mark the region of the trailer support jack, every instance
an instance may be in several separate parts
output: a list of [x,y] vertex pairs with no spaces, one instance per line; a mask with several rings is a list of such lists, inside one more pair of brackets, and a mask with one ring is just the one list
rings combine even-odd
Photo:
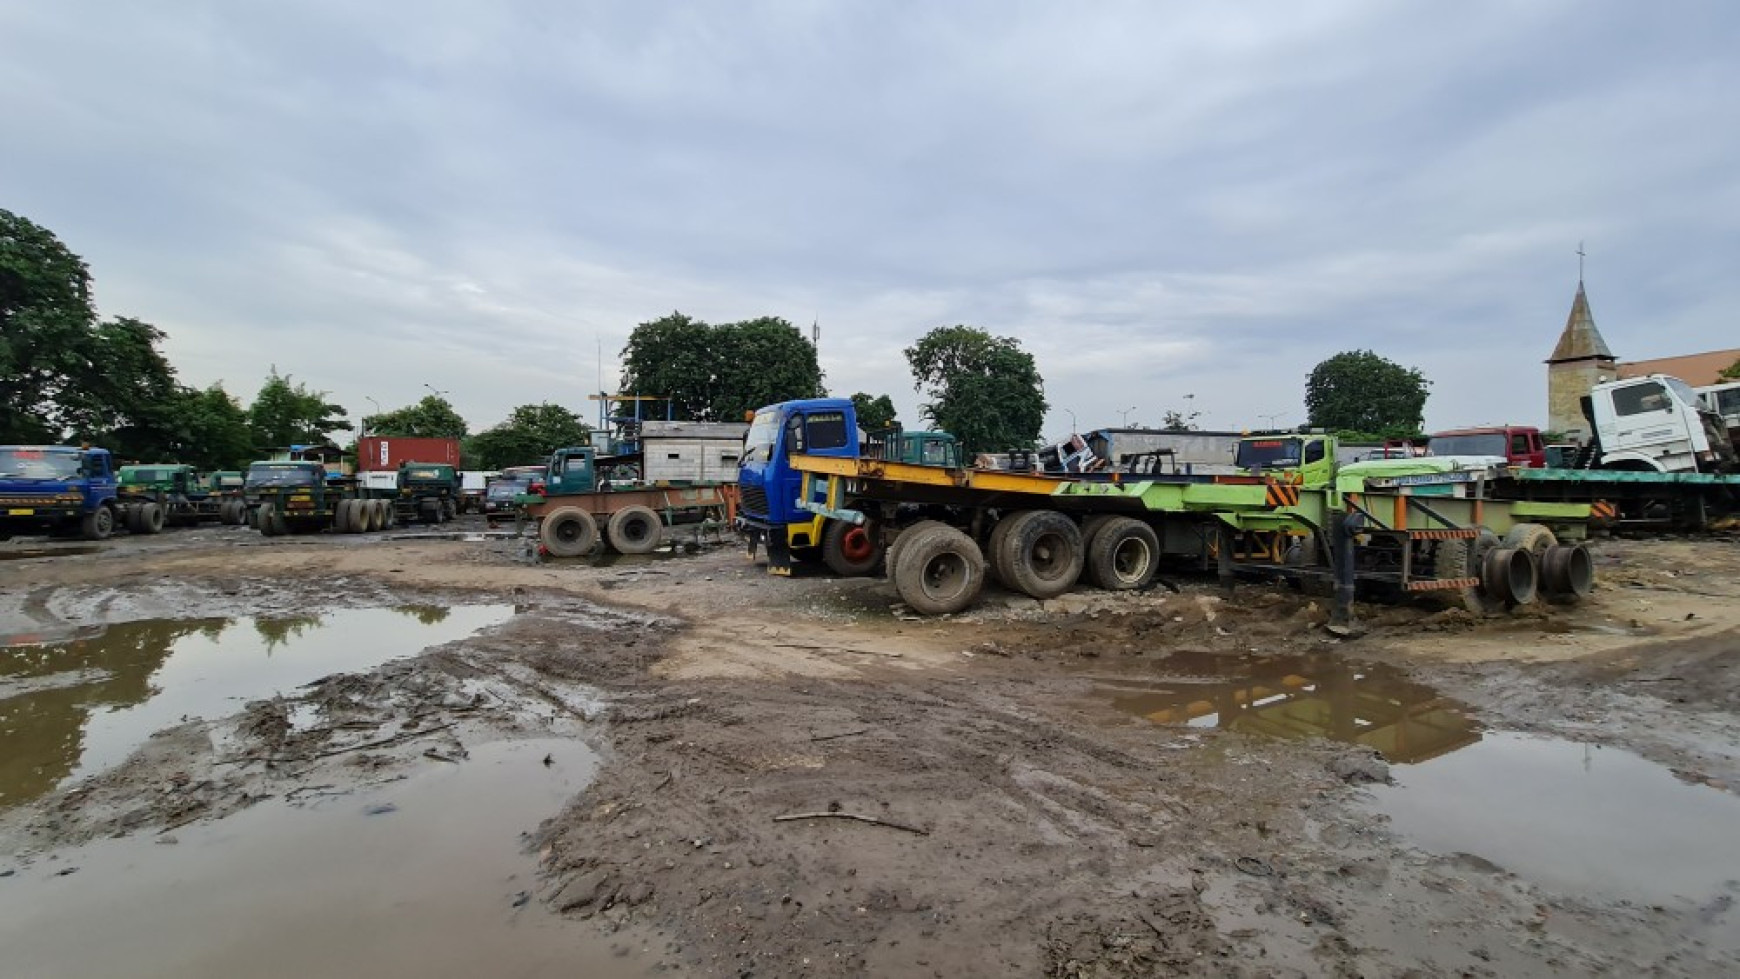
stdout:
[[1328,632],[1340,638],[1355,638],[1364,634],[1364,630],[1356,621],[1353,614],[1353,606],[1356,589],[1354,547],[1354,533],[1363,522],[1362,517],[1336,512],[1331,515],[1330,526],[1331,555],[1334,575],[1334,596],[1330,619],[1326,627]]

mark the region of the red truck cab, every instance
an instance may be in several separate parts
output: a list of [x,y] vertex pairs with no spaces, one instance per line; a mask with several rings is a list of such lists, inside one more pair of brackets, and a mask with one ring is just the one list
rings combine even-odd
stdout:
[[1531,426],[1494,426],[1452,430],[1431,434],[1426,453],[1433,456],[1483,456],[1504,458],[1509,466],[1516,468],[1546,468],[1545,446],[1538,429]]

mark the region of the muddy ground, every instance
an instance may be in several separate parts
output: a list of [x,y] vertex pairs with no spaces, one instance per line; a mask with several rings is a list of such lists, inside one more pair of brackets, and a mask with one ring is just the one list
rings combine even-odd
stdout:
[[[1740,970],[1740,868],[1728,877],[1732,833],[1699,837],[1670,818],[1689,806],[1721,816],[1740,788],[1740,547],[1733,539],[1599,541],[1600,591],[1580,606],[1538,606],[1492,621],[1424,607],[1361,606],[1367,636],[1343,643],[1326,635],[1318,602],[1278,587],[1242,584],[1231,596],[1187,576],[1140,595],[1081,592],[1047,604],[995,591],[962,616],[917,620],[880,579],[769,578],[730,543],[667,559],[535,563],[519,540],[262,537],[207,528],[58,554],[40,542],[0,544],[0,582],[0,633],[54,636],[144,620],[250,616],[269,623],[334,609],[502,604],[518,613],[481,632],[363,672],[343,673],[226,715],[167,726],[120,766],[84,778],[48,771],[29,798],[0,809],[0,851],[28,872],[95,838],[170,833],[260,804],[343,794],[433,766],[466,765],[469,750],[500,739],[577,736],[603,754],[594,781],[540,826],[506,826],[539,861],[530,896],[626,953],[625,970],[716,975],[1374,976],[1731,975]],[[1557,745],[1606,754],[1585,769],[1665,773],[1628,796],[1637,836],[1673,836],[1601,874],[1614,849],[1597,835],[1576,846],[1585,812],[1552,809],[1557,790],[1511,762]],[[1429,790],[1481,817],[1522,818],[1465,845],[1398,814]],[[41,665],[0,674],[0,702],[55,681]],[[1657,868],[1690,855],[1692,883],[1669,882]],[[1472,774],[1448,791],[1427,777],[1460,766]]]

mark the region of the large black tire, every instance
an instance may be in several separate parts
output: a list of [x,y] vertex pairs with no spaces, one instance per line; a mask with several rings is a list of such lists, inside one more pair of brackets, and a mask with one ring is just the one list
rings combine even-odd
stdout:
[[1057,597],[1074,587],[1084,566],[1084,551],[1079,529],[1066,515],[1055,511],[1033,510],[1016,514],[1008,519],[1009,526],[993,548],[992,563],[1005,584],[1034,598],[1043,600]]
[[336,533],[349,534],[357,531],[356,513],[358,501],[347,499],[337,501],[334,510],[333,526]]
[[280,535],[283,531],[279,524],[279,518],[274,506],[269,503],[263,503],[254,509],[254,523],[261,534],[268,537]]
[[[1465,578],[1480,578],[1486,552],[1502,544],[1495,534],[1482,529],[1480,538],[1472,541],[1458,539],[1437,542],[1435,556],[1436,576],[1440,579]],[[1482,587],[1476,586],[1452,591],[1440,591],[1435,593],[1446,604],[1459,604],[1474,614],[1484,616],[1500,614],[1508,609],[1505,602]]]
[[645,554],[656,550],[662,538],[662,521],[657,512],[645,506],[632,505],[612,513],[606,528],[607,540],[611,547],[624,555]]
[[430,525],[436,525],[440,523],[441,511],[438,500],[424,500],[418,505],[419,522]]
[[1098,523],[1086,546],[1085,570],[1090,581],[1102,588],[1110,590],[1131,590],[1148,585],[1157,569],[1160,555],[1158,536],[1152,527],[1140,520],[1118,516]]
[[592,551],[598,542],[598,527],[591,513],[577,507],[561,507],[545,516],[540,527],[540,541],[548,554],[557,557],[580,557]]
[[93,541],[104,540],[111,536],[115,527],[114,513],[109,507],[101,506],[86,515],[80,521],[80,535],[83,539]]
[[906,543],[914,539],[917,532],[925,528],[948,526],[940,521],[932,520],[923,520],[900,530],[886,547],[883,564],[885,574],[892,578],[899,554]]
[[963,532],[938,524],[924,527],[900,549],[898,565],[892,571],[895,588],[907,605],[920,614],[935,615],[953,614],[970,606],[981,592],[985,578],[985,563],[978,546]]
[[136,504],[130,504],[125,507],[121,523],[129,534],[139,534],[141,530],[142,505]]
[[457,518],[459,512],[458,507],[455,501],[451,499],[447,499],[442,501],[442,509],[444,522],[449,522]]
[[999,564],[998,555],[1003,551],[1004,543],[1012,526],[1013,513],[1003,516],[993,527],[988,539],[985,553],[990,573],[994,580],[1006,588],[1015,589],[1012,577],[1006,577],[1003,569]]
[[1503,546],[1527,550],[1534,554],[1537,560],[1541,559],[1547,549],[1559,545],[1556,536],[1547,526],[1533,523],[1521,523],[1513,525],[1503,540]]
[[369,530],[376,532],[383,531],[389,526],[392,509],[389,502],[385,500],[375,500],[368,502],[372,517]]
[[837,575],[844,577],[855,577],[873,574],[882,561],[884,549],[880,539],[880,529],[872,520],[860,525],[838,521],[830,521],[823,535],[822,554],[824,563]]
[[166,518],[163,508],[155,502],[148,502],[139,507],[140,514],[138,532],[149,535],[160,534],[164,529]]

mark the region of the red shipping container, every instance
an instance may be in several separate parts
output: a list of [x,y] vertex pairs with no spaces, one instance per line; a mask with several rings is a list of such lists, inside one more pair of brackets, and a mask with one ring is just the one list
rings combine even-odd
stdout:
[[386,436],[363,436],[358,443],[358,471],[396,471],[400,465],[407,462],[445,464],[458,468],[460,464],[460,443],[454,439]]

